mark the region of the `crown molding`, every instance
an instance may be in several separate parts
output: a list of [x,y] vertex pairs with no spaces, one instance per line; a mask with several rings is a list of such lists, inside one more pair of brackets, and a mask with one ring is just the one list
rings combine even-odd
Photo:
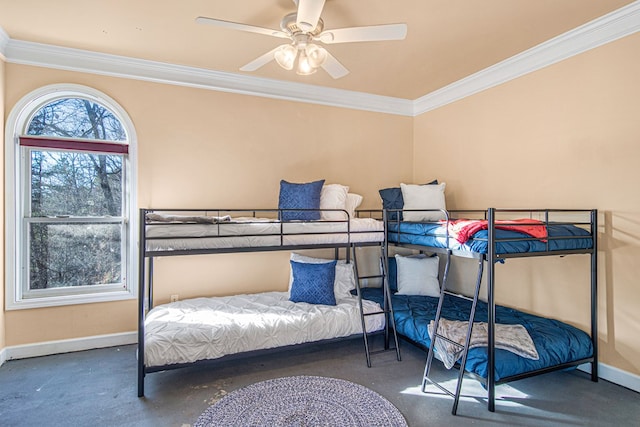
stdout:
[[636,1],[628,5],[556,37],[514,56],[415,100],[414,105],[414,116],[436,109],[448,104],[538,70],[571,57],[632,34],[640,30],[640,1]]
[[0,59],[4,60],[6,59],[6,55],[5,53],[6,47],[10,39],[8,35],[1,26],[0,29]]
[[640,31],[640,0],[636,0],[628,5],[494,65],[419,98],[412,100],[271,79],[172,64],[11,39],[0,26],[0,57],[4,56],[7,62],[133,79],[262,97],[406,116],[416,116],[504,83],[602,45]]
[[365,93],[283,81],[166,63],[31,42],[9,39],[6,49],[7,62],[13,63],[140,80],[212,90],[279,99],[408,116],[413,114],[413,102],[409,100]]

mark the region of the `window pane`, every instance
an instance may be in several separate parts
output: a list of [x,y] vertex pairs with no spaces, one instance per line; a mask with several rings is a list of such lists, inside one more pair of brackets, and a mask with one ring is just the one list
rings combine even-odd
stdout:
[[27,135],[51,136],[115,141],[126,141],[126,133],[119,120],[108,110],[99,104],[80,98],[64,98],[52,102],[39,109],[28,124]]
[[112,154],[94,154],[75,152],[38,150],[31,150],[30,160],[31,170],[31,217],[55,216],[59,215],[82,216],[122,216],[122,173],[123,159],[122,155]]
[[121,247],[121,224],[68,224],[30,223],[30,234],[31,232],[29,259],[30,277],[30,290],[66,287],[118,283],[122,282],[121,273],[121,264],[122,260]]

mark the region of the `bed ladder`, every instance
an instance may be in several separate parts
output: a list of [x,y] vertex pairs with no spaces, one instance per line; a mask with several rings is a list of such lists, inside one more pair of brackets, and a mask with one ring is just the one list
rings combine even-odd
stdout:
[[[452,414],[456,415],[464,376],[466,363],[475,315],[481,285],[481,281],[483,273],[484,259],[479,259],[478,273],[473,297],[471,297],[446,290],[446,274],[443,280],[441,291],[438,303],[430,345],[428,352],[422,383],[422,392],[426,394],[426,388],[428,384],[432,384],[448,395],[454,398],[452,410]],[[441,311],[444,301],[447,296],[455,298],[461,298],[472,302],[469,317],[467,331],[464,346],[438,333],[438,328],[441,317]],[[459,372],[456,386],[455,393],[450,390],[436,381],[432,380],[429,376],[434,356],[436,340],[443,340],[450,344],[463,350],[461,360],[459,366]],[[447,269],[451,258],[451,250],[447,255]]]
[[[361,318],[367,366],[371,367],[371,352],[369,344],[369,334],[366,330],[366,317],[377,315],[384,314],[385,318],[384,337],[384,349],[372,353],[376,353],[391,349],[389,344],[391,333],[393,336],[397,360],[401,362],[401,358],[398,339],[396,331],[395,322],[391,300],[391,295],[387,278],[386,265],[383,261],[385,252],[383,247],[380,262],[380,275],[359,276],[356,249],[357,245],[353,245],[353,259],[356,282],[356,288]],[[361,281],[370,279],[382,279],[382,284],[384,297],[382,311],[378,311],[369,313],[364,313],[362,301],[361,286]]]

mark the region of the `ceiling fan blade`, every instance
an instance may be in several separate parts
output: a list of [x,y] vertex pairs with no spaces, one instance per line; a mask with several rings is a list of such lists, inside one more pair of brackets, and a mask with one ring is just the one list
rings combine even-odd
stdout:
[[314,30],[317,24],[323,9],[326,0],[298,0],[298,5],[296,23],[298,27],[305,32],[309,32]]
[[327,52],[327,57],[326,61],[322,64],[322,68],[334,79],[338,79],[345,76],[349,74],[349,70],[344,67],[334,56]]
[[249,71],[249,72],[257,70],[271,61],[274,60],[274,56],[275,52],[280,46],[279,46],[252,61],[248,63],[240,68],[241,71]]
[[282,31],[278,30],[244,24],[205,17],[198,17],[194,20],[200,24],[210,25],[248,32],[249,32],[282,38],[290,38],[287,34]]
[[327,30],[318,35],[315,39],[327,44],[341,43],[374,41],[397,40],[401,40],[405,38],[407,33],[407,24],[390,24],[371,26],[355,27]]

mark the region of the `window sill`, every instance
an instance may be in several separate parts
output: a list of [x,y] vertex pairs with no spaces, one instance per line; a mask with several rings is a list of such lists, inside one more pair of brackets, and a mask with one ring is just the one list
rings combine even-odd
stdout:
[[12,300],[8,299],[5,303],[5,308],[7,311],[12,310],[31,309],[51,307],[74,305],[105,302],[110,302],[136,299],[137,295],[129,291],[122,290],[116,291],[76,295],[53,296],[33,298],[25,298],[18,300]]

